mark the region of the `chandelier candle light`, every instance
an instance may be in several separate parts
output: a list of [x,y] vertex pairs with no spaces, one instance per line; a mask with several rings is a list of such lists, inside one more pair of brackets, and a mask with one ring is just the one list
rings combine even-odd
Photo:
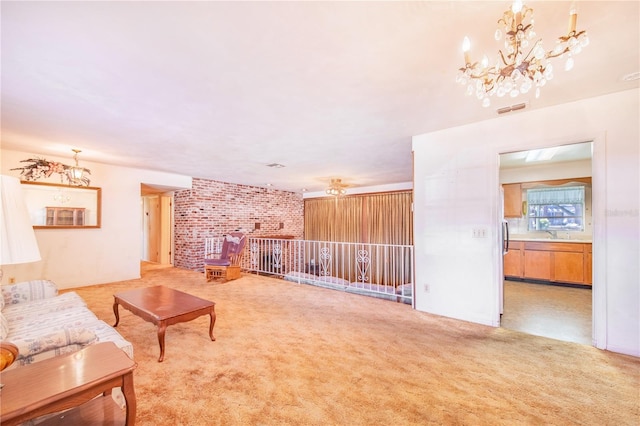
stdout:
[[[504,12],[503,17],[498,20],[498,24],[504,26],[505,39],[504,46],[506,53],[499,49],[500,61],[490,67],[488,58],[485,54],[480,62],[472,62],[470,58],[470,41],[468,37],[464,37],[463,46],[465,66],[459,69],[456,81],[467,86],[467,95],[475,94],[485,108],[490,105],[490,97],[494,95],[501,97],[508,95],[515,98],[521,93],[526,95],[534,86],[536,98],[540,96],[540,88],[553,78],[553,69],[550,59],[558,57],[566,57],[565,70],[572,69],[574,62],[573,57],[590,43],[585,31],[576,31],[577,13],[574,5],[570,8],[568,32],[566,36],[559,37],[553,50],[545,51],[541,39],[531,42],[536,36],[533,26],[533,9],[528,7],[520,0],[516,0],[510,9]],[[494,34],[497,41],[502,39],[503,32],[499,27]]]

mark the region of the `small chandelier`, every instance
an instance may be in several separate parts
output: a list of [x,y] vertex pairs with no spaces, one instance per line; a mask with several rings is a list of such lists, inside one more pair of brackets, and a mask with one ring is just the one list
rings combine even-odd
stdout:
[[342,184],[341,179],[332,179],[331,182],[330,186],[326,189],[326,193],[329,195],[334,196],[342,196],[346,194],[345,186],[346,185]]
[[71,200],[71,196],[61,188],[53,195],[53,200],[61,204],[65,204]]
[[74,153],[75,166],[70,167],[69,169],[71,180],[75,182],[80,182],[82,179],[84,175],[84,168],[78,166],[78,154],[82,151],[77,149],[72,149],[72,150],[75,154]]
[[[540,94],[540,88],[553,78],[553,69],[550,58],[566,57],[565,70],[572,69],[574,62],[573,57],[590,43],[585,31],[576,31],[577,13],[574,6],[570,9],[568,34],[559,37],[553,50],[546,52],[542,45],[542,39],[532,42],[536,35],[533,26],[533,9],[525,6],[521,0],[516,0],[510,9],[504,12],[503,17],[498,20],[498,24],[504,26],[505,38],[504,45],[506,53],[499,49],[500,61],[491,66],[486,54],[480,62],[472,62],[469,55],[470,43],[468,36],[464,38],[463,47],[465,66],[459,69],[456,81],[467,86],[467,95],[476,95],[484,107],[490,106],[489,97],[496,95],[500,97],[507,95],[512,97],[528,93],[534,86],[536,99]],[[499,41],[502,37],[502,31],[499,27],[493,36]]]

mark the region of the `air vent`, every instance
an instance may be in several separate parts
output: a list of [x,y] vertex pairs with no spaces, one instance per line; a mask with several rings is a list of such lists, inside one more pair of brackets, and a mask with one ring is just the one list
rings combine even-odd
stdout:
[[273,163],[265,165],[268,167],[275,168],[284,168],[285,166],[281,164],[277,163]]
[[515,105],[504,107],[497,110],[497,113],[500,114],[521,110],[527,107],[527,103],[521,103]]

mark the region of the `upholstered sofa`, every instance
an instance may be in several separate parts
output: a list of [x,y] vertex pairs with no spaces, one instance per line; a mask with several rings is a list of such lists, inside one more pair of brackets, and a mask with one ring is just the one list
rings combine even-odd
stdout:
[[133,346],[120,335],[115,329],[96,317],[79,295],[74,292],[59,294],[57,287],[51,280],[35,280],[1,287],[2,297],[0,301],[1,312],[0,319],[0,340],[14,344],[18,349],[18,354],[14,363],[7,368],[13,368],[63,354],[74,352],[86,346],[97,342],[112,341],[133,359]]

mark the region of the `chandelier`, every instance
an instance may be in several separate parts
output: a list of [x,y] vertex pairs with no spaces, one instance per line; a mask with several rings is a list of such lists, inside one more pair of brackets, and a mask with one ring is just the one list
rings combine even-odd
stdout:
[[[521,0],[516,0],[497,22],[504,27],[504,52],[499,50],[500,60],[491,65],[485,54],[480,62],[472,62],[469,55],[470,43],[468,36],[464,38],[463,47],[465,66],[459,69],[456,81],[467,86],[467,94],[476,96],[485,108],[490,105],[490,97],[494,95],[501,97],[506,96],[517,97],[520,93],[525,94],[535,87],[536,99],[540,94],[540,88],[553,78],[553,69],[550,59],[558,57],[566,57],[565,70],[572,69],[574,62],[573,57],[590,43],[585,31],[576,31],[577,12],[573,7],[569,14],[569,25],[567,35],[559,37],[553,50],[545,51],[541,39],[534,41],[536,34],[534,30],[533,9],[525,6]],[[496,41],[502,40],[503,32],[499,27],[494,34]]]
[[329,195],[334,196],[342,196],[346,194],[345,186],[347,186],[341,182],[341,179],[331,179],[331,183],[330,186],[326,189],[326,193]]

